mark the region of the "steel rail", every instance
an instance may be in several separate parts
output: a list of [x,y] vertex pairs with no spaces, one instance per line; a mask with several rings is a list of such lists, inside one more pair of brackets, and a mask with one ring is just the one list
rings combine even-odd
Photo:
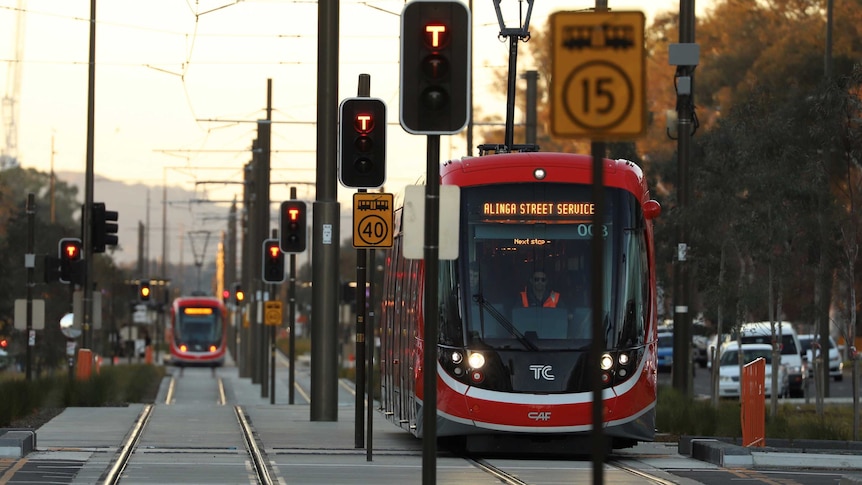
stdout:
[[241,407],[237,405],[233,407],[246,444],[247,450],[252,460],[252,463],[259,480],[262,485],[269,485],[274,483],[269,473],[264,457],[257,444],[253,435],[251,427],[246,419]]
[[514,476],[490,464],[482,459],[476,459],[468,457],[462,457],[468,462],[477,468],[493,476],[502,483],[509,485],[528,485],[528,482],[525,482]]
[[124,442],[121,449],[119,456],[105,476],[102,482],[105,485],[113,485],[119,483],[120,477],[125,469],[138,442],[152,414],[153,405],[148,403],[144,408],[131,432]]
[[648,480],[653,483],[661,485],[675,485],[676,482],[661,478],[641,470],[639,470],[615,460],[609,460],[605,463],[610,466],[613,466],[638,477]]

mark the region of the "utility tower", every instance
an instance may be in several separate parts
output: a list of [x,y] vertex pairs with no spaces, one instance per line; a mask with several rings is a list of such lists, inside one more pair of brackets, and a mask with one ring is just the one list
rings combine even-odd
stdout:
[[25,0],[18,0],[16,6],[16,23],[13,33],[14,56],[8,61],[6,91],[2,101],[2,111],[5,142],[0,153],[0,170],[5,170],[18,165],[17,141],[17,122],[18,118],[22,67],[24,43]]

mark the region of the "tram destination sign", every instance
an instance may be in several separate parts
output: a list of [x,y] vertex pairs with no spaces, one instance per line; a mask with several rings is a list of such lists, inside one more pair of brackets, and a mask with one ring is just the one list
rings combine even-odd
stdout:
[[644,33],[645,18],[643,12],[631,11],[614,12],[557,12],[551,16],[552,42],[551,135],[560,138],[623,139],[641,136],[646,128],[645,64]]

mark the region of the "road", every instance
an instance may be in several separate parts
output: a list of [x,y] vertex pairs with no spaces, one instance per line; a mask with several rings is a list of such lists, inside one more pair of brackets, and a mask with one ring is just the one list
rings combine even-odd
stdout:
[[[852,383],[851,372],[849,368],[845,368],[843,374],[843,379],[840,381],[830,380],[829,385],[829,398],[844,398],[848,399],[852,398]],[[711,369],[707,368],[702,368],[698,365],[695,365],[695,374],[693,378],[693,392],[695,396],[710,396]],[[658,377],[659,385],[672,386],[671,372],[660,372]],[[815,386],[813,381],[809,381],[809,395],[812,403],[814,399]]]

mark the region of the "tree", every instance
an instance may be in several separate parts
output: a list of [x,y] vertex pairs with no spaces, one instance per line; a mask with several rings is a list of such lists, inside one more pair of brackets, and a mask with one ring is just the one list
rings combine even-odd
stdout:
[[[27,271],[22,263],[27,249],[28,235],[28,217],[26,213],[26,202],[29,193],[35,194],[35,248],[36,262],[34,298],[44,300],[46,325],[44,333],[37,338],[36,353],[37,366],[43,365],[52,370],[65,358],[65,343],[59,329],[59,319],[72,310],[69,286],[56,283],[44,284],[42,268],[45,255],[57,256],[57,244],[61,237],[80,237],[80,219],[81,203],[77,200],[78,188],[59,180],[51,184],[51,175],[34,170],[17,167],[0,172],[0,271],[4,276],[0,281],[0,321],[11,328],[14,311],[14,300],[26,297]],[[101,288],[109,290],[126,278],[107,255],[100,255],[95,260],[92,281]],[[118,319],[129,314],[126,299],[112,298],[103,302],[113,306],[104,313]],[[26,344],[26,337],[21,333],[13,340],[15,347],[14,352],[22,353]]]

